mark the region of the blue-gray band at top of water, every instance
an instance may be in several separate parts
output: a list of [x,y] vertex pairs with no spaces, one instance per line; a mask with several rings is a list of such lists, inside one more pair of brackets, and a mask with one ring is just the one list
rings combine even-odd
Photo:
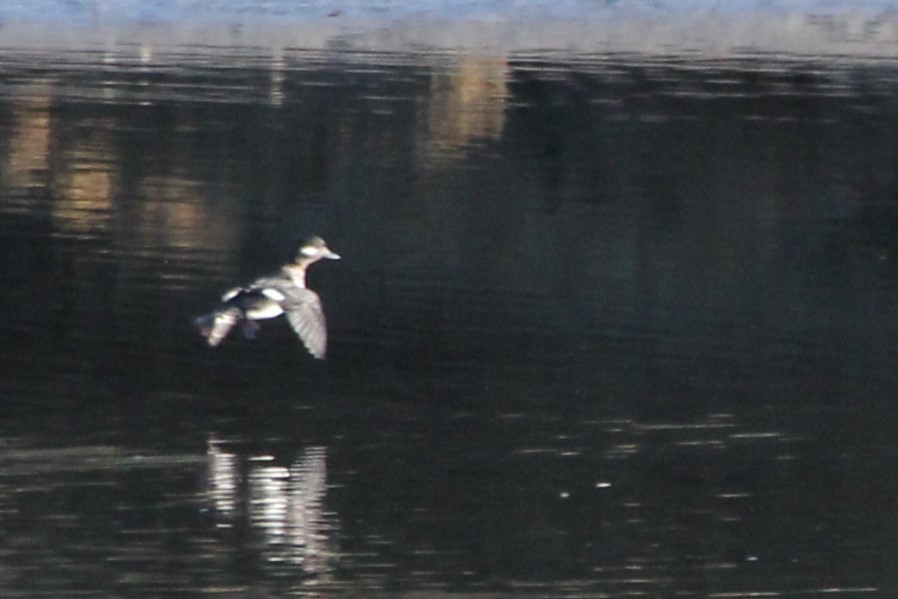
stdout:
[[33,0],[29,2],[4,3],[0,8],[0,18],[29,19],[78,19],[88,22],[99,20],[120,21],[165,21],[176,22],[241,21],[270,18],[303,20],[324,15],[359,17],[372,17],[381,21],[425,14],[454,20],[474,17],[529,18],[561,17],[579,19],[597,14],[607,17],[632,16],[663,18],[680,15],[693,16],[708,13],[730,18],[750,13],[773,15],[804,14],[855,14],[877,12],[883,14],[893,13],[894,3],[886,0],[839,1],[815,0],[680,0],[531,0],[420,0],[413,2],[394,0],[308,0],[301,2],[289,0],[124,0]]
[[595,0],[450,0],[407,3],[393,0],[311,0],[303,3],[289,0],[226,0],[215,2],[195,0],[121,0],[115,3],[98,0],[38,0],[27,3],[0,4],[0,48],[86,49],[136,43],[157,50],[194,44],[210,48],[232,47],[269,49],[345,47],[373,51],[443,50],[464,51],[511,51],[579,53],[694,54],[715,58],[758,52],[789,55],[894,58],[898,41],[898,17],[889,1],[877,0],[830,2],[818,0],[720,2],[713,0],[649,1]]

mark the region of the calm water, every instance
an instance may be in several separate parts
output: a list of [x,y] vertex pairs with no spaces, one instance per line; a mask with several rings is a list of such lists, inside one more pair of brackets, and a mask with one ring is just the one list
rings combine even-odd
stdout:
[[[898,65],[888,59],[827,61],[757,54],[735,59],[597,54],[369,52],[326,50],[182,47],[159,52],[123,45],[96,52],[5,51],[0,60],[0,385],[0,593],[5,597],[717,597],[891,596],[898,578],[896,391],[898,384]],[[309,284],[323,296],[331,333],[328,361],[312,361],[283,321],[267,322],[255,343],[233,336],[217,349],[207,348],[189,323],[231,285],[274,269],[313,231],[345,259],[313,267]]]

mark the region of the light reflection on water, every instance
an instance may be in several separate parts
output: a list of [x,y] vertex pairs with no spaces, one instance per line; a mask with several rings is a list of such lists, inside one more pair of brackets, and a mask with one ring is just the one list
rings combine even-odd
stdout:
[[[287,442],[296,459],[286,464],[282,455],[262,452],[246,443],[209,436],[205,454],[139,453],[132,449],[70,445],[59,449],[28,448],[26,439],[7,439],[0,500],[10,526],[6,529],[18,556],[9,588],[57,589],[65,597],[80,570],[106,560],[108,580],[92,588],[128,590],[134,594],[264,588],[268,576],[282,592],[304,593],[312,585],[326,596],[366,590],[377,594],[394,585],[407,590],[454,586],[476,595],[497,585],[518,596],[639,593],[658,593],[670,588],[741,589],[718,597],[763,592],[756,581],[759,571],[784,577],[796,560],[812,566],[825,560],[825,548],[805,537],[821,515],[801,495],[779,488],[810,462],[806,454],[813,441],[788,437],[779,431],[745,428],[730,414],[711,414],[696,422],[568,421],[545,417],[498,414],[488,436],[478,434],[464,451],[427,453],[420,458],[402,446],[421,442],[417,435],[366,447],[364,434],[335,449]],[[802,597],[824,592],[809,571],[780,581]],[[32,581],[20,565],[33,562],[60,566],[60,578]],[[810,514],[792,514],[784,530],[759,532],[784,509],[805,509]],[[195,579],[188,585],[161,574],[174,559]],[[52,550],[39,550],[26,539],[57,539]],[[560,572],[562,581],[547,581],[529,568]],[[473,417],[443,414],[442,428]],[[845,593],[875,592],[875,587],[842,585]],[[328,453],[343,454],[336,471],[330,471]],[[384,427],[368,435],[375,438],[389,431]]]
[[[396,55],[285,52],[270,64],[256,56],[131,56],[84,54],[61,64],[5,57],[0,91],[2,258],[5,274],[2,379],[10,413],[1,421],[0,500],[8,548],[0,554],[0,586],[8,596],[190,596],[215,592],[227,596],[455,595],[484,596],[713,596],[865,594],[890,586],[878,552],[896,543],[886,520],[894,487],[885,456],[893,455],[894,269],[894,72],[888,65],[826,68],[783,59],[711,64],[599,56],[563,64],[506,54]],[[326,306],[333,343],[327,363],[311,363],[288,329],[272,324],[255,344],[238,339],[210,351],[188,323],[227,287],[271,268],[308,232],[322,233],[345,260],[309,275]]]

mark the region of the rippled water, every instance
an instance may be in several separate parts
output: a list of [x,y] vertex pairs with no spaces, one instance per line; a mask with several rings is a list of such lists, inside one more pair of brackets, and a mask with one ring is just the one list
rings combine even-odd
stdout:
[[[290,49],[175,47],[162,52],[125,44],[100,51],[7,51],[0,61],[0,309],[0,373],[5,407],[0,422],[0,589],[4,597],[343,597],[627,597],[886,596],[895,588],[896,376],[898,70],[892,61],[754,55],[722,60],[672,55],[402,52]],[[327,362],[312,361],[283,321],[267,322],[255,343],[236,336],[210,350],[189,324],[231,286],[275,268],[313,231],[345,259],[315,266],[308,277],[324,301],[331,335]]]

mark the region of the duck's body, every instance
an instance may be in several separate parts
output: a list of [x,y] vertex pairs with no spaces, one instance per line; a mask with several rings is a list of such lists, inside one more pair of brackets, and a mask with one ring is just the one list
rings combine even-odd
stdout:
[[340,259],[339,255],[330,250],[321,237],[313,237],[300,247],[294,262],[285,265],[277,275],[259,278],[246,287],[236,287],[222,295],[222,305],[214,312],[196,319],[195,323],[211,347],[217,346],[229,333],[234,326],[239,324],[246,338],[254,338],[260,327],[256,321],[274,318],[284,314],[308,350],[315,358],[324,359],[327,340],[326,324],[319,296],[305,286],[305,275],[307,267],[321,259]]

